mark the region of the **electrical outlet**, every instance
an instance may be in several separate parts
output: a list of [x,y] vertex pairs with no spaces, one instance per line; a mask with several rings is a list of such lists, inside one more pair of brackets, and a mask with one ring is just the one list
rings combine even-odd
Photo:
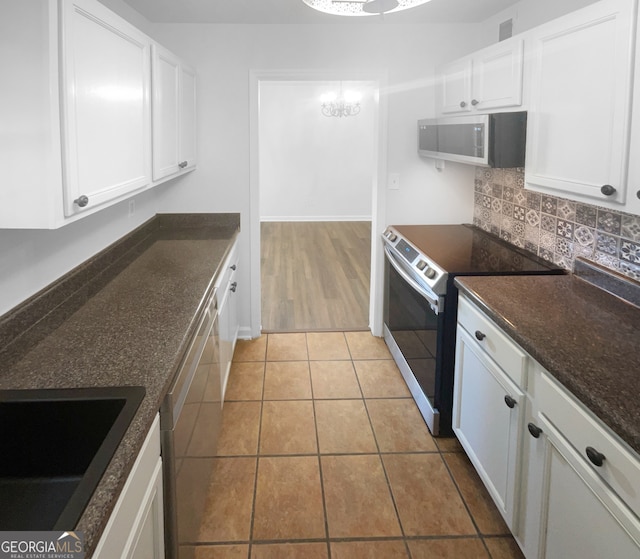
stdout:
[[399,173],[390,173],[388,176],[388,189],[393,190],[399,190],[400,186],[400,177]]
[[132,217],[135,213],[135,199],[131,199],[130,201],[129,199],[128,210],[128,217]]

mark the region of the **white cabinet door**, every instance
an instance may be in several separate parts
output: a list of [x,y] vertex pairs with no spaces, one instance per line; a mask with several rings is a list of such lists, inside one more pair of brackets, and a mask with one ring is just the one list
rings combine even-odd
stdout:
[[474,55],[473,68],[473,81],[471,105],[477,110],[482,111],[522,105],[523,75],[523,59],[524,41],[520,40],[506,41],[485,49]]
[[472,110],[471,100],[472,60],[469,58],[455,61],[443,67],[441,71],[440,82],[440,112],[445,114],[454,113],[464,113]]
[[608,206],[624,203],[627,178],[631,85],[635,21],[634,12],[635,0],[605,0],[536,28],[531,37],[531,49],[533,61],[531,100],[529,106],[525,181],[527,188]]
[[185,170],[192,170],[196,164],[196,77],[195,70],[183,64],[174,54],[155,43],[152,47],[153,107],[153,180],[157,181]]
[[471,111],[480,111],[484,112],[501,108],[516,107],[522,105],[524,52],[524,41],[520,39],[511,39],[483,49],[468,57],[452,62],[442,68],[440,78],[439,112],[444,114],[467,113]]
[[485,353],[468,333],[459,325],[456,353],[456,364],[454,386],[453,429],[455,433],[510,528],[515,531],[520,468],[520,452],[525,402],[524,394]]
[[127,559],[164,559],[164,513],[163,509],[162,460],[158,458],[157,464],[151,477],[147,491],[141,504],[140,517],[137,523],[137,530]]
[[65,215],[69,216],[113,200],[149,185],[151,180],[150,95],[150,41],[147,36],[117,16],[101,4],[91,0],[63,0],[61,9],[62,53],[61,60],[62,80],[64,196]]
[[237,271],[239,258],[237,240],[223,263],[220,276],[216,282],[219,324],[220,354],[220,375],[222,402],[224,402],[225,391],[239,329],[239,323],[237,307],[237,276]]
[[180,161],[183,165],[183,170],[190,170],[195,168],[197,160],[196,128],[196,74],[194,69],[189,66],[181,65],[181,106],[180,137]]
[[160,438],[159,415],[157,415],[129,475],[93,555],[94,559],[164,559],[164,526],[162,472],[162,460],[160,456]]
[[176,173],[180,170],[179,166],[180,94],[180,80],[181,72],[179,59],[166,49],[154,44],[152,48],[153,111],[153,180],[158,180]]
[[561,559],[577,557],[614,557],[618,559],[637,559],[640,555],[640,521],[607,485],[602,482],[587,463],[545,416],[541,414],[540,425],[546,438],[546,446],[542,494],[542,527],[540,535],[540,550],[539,557],[549,559]]

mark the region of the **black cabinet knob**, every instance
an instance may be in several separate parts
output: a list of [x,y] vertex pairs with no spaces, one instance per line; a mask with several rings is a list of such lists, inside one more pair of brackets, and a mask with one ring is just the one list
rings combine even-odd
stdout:
[[507,406],[512,409],[513,408],[515,407],[516,403],[517,403],[515,399],[508,395],[507,394],[504,398],[504,400]]
[[539,438],[542,432],[542,429],[537,426],[533,423],[529,423],[527,427],[531,435],[535,438]]
[[636,195],[640,200],[640,191],[639,189],[636,193]]
[[460,103],[460,107],[463,108],[464,108],[468,105],[467,104],[465,101],[461,101]]
[[230,287],[230,291],[235,293],[237,288],[237,282],[233,282]]
[[478,105],[479,103],[479,101],[475,99],[474,98],[471,102],[471,103],[474,107]]
[[617,190],[611,185],[606,184],[601,187],[601,193],[606,196],[610,196],[614,194]]
[[234,271],[238,268],[237,267],[234,263],[233,265],[230,266],[232,267],[230,267],[232,271]]
[[475,331],[475,336],[477,340],[482,341],[486,336],[487,335],[478,330]]
[[595,466],[600,467],[602,466],[606,458],[604,455],[592,447],[586,447],[585,451],[588,458]]

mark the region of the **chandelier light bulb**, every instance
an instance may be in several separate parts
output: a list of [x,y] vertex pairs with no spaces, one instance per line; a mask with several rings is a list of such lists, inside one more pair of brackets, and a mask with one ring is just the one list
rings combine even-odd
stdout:
[[325,93],[320,97],[321,107],[321,111],[324,116],[331,117],[345,117],[357,115],[360,111],[360,102],[362,98],[362,94],[356,91],[348,90],[343,93],[341,86],[339,94],[334,91]]

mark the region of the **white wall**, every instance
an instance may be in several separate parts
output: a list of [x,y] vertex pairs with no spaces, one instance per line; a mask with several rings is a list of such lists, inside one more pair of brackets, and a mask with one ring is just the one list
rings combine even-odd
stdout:
[[[434,114],[433,79],[436,65],[475,49],[479,43],[472,25],[363,25],[351,24],[329,25],[158,25],[153,30],[159,41],[194,65],[198,72],[198,128],[199,155],[198,170],[170,189],[166,189],[160,206],[167,211],[241,211],[241,284],[247,293],[250,283],[251,237],[249,89],[250,71],[309,71],[340,73],[346,80],[359,74],[387,72],[388,114],[386,160],[388,171],[400,173],[401,186],[399,191],[389,191],[384,203],[387,223],[437,223],[471,221],[472,217],[473,195],[473,169],[451,165],[441,174],[416,154],[416,120]],[[241,324],[248,325],[251,300],[247,297],[240,300]]]
[[371,219],[372,193],[374,169],[374,120],[376,108],[373,85],[367,82],[346,81],[342,83],[343,91],[358,91],[362,96],[360,113],[350,117],[327,117],[320,113],[320,97],[329,91],[339,92],[340,82],[298,81],[261,81],[259,122],[260,216],[262,221],[303,221]]
[[480,27],[483,42],[485,46],[498,42],[499,30],[499,24],[509,19],[513,19],[513,35],[519,34],[551,20],[579,9],[593,3],[598,0],[522,0],[509,8],[485,20]]
[[154,193],[148,192],[136,196],[136,210],[134,216],[128,217],[128,201],[123,202],[61,228],[54,230],[0,230],[0,316],[146,221],[155,215],[156,209]]

